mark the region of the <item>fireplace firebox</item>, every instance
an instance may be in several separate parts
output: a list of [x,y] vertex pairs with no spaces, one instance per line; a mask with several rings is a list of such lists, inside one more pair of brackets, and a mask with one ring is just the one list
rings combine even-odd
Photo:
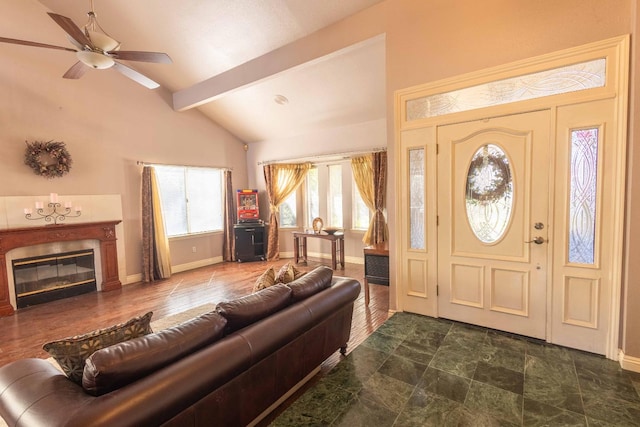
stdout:
[[12,260],[15,287],[17,308],[22,308],[33,305],[69,297],[97,290],[94,259],[94,253],[92,249],[78,251]]

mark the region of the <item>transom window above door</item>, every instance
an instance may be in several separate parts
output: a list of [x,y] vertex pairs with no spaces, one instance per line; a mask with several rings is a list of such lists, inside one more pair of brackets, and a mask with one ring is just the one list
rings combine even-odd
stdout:
[[602,58],[589,61],[523,75],[451,91],[430,95],[406,101],[406,120],[410,121],[440,116],[447,114],[472,110],[515,102],[606,86],[606,60]]

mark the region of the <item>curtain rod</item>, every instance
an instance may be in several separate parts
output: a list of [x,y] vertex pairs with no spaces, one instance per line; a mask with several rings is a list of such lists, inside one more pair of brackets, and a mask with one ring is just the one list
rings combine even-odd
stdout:
[[[356,151],[332,153],[309,156],[296,158],[276,160],[272,160],[257,162],[257,166],[280,163],[303,163],[307,162],[316,163],[322,163],[323,158],[327,162],[331,162],[333,157],[342,158],[338,160],[345,160],[362,155],[376,152],[387,151],[387,147],[379,147]],[[320,160],[320,162],[315,162],[312,160]]]
[[182,164],[174,164],[162,163],[152,162],[136,161],[136,164],[140,166],[179,166],[183,167],[202,168],[213,168],[233,171],[233,168],[229,167],[215,166],[190,165]]

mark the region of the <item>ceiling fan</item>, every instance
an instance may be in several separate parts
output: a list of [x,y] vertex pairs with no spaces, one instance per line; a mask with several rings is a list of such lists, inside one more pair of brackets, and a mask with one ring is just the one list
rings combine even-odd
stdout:
[[119,42],[108,35],[99,25],[93,6],[93,0],[91,0],[91,9],[87,14],[89,18],[87,24],[80,28],[69,18],[58,14],[48,12],[49,16],[66,32],[70,41],[77,49],[23,40],[0,37],[0,42],[75,52],[78,60],[62,77],[69,79],[80,79],[89,68],[100,69],[113,68],[134,81],[150,89],[158,88],[159,84],[137,71],[117,61],[118,60],[136,61],[156,63],[172,63],[171,58],[165,53],[137,51],[121,51]]

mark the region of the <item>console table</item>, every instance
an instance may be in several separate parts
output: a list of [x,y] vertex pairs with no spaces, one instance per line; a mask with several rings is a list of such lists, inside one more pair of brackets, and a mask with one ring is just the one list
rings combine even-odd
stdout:
[[345,265],[344,248],[344,234],[316,234],[300,232],[293,232],[294,240],[294,256],[296,265],[301,259],[305,264],[307,261],[307,238],[316,238],[331,241],[332,261],[332,269],[337,270],[337,252],[339,252],[339,263],[341,264],[341,268],[344,269]]
[[364,283],[365,293],[365,304],[368,305],[370,297],[369,292],[369,282],[378,284],[389,285],[389,255],[388,242],[384,242],[364,247],[365,269]]

